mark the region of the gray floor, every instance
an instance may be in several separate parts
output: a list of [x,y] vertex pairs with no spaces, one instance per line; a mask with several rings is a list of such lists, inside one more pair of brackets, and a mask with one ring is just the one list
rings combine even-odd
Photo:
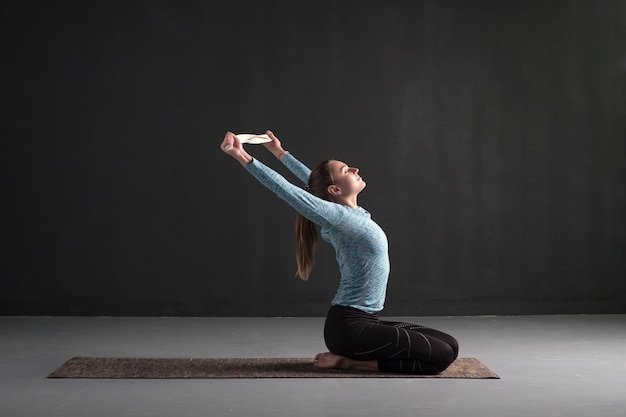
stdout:
[[0,317],[0,416],[272,416],[569,416],[626,416],[626,315],[599,316],[458,317],[400,318],[429,325],[455,335],[461,344],[461,356],[477,357],[501,376],[501,380],[393,379],[154,380],[70,380],[46,379],[47,375],[69,358],[81,355],[148,357],[307,357],[325,349],[321,336],[323,318],[47,318]]

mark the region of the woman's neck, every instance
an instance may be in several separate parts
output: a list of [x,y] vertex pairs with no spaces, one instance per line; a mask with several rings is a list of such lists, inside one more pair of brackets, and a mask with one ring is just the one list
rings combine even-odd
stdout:
[[350,196],[346,197],[342,196],[335,196],[334,199],[337,203],[356,209],[359,207],[357,203],[357,197],[355,194],[354,196]]

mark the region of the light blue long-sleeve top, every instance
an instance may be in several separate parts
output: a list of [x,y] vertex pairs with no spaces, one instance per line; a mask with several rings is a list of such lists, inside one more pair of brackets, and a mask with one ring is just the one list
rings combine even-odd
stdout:
[[[369,212],[361,207],[353,208],[324,200],[289,182],[282,176],[256,159],[245,167],[253,175],[264,185],[306,218],[320,226],[322,238],[334,247],[341,275],[339,287],[331,304],[356,308],[369,313],[376,313],[383,310],[390,267],[388,252],[388,242],[384,231],[372,220]],[[311,170],[290,154],[286,154],[282,159],[283,164],[304,183],[308,183]]]

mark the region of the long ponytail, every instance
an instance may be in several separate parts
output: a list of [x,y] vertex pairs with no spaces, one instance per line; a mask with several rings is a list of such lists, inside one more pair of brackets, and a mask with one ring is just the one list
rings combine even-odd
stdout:
[[319,238],[319,234],[314,223],[298,213],[296,216],[295,230],[296,238],[296,251],[297,275],[303,280],[307,281],[315,262],[314,254]]
[[[298,213],[296,217],[295,227],[297,274],[302,280],[308,280],[310,274],[315,262],[314,255],[317,244],[319,240],[319,235],[316,225],[311,221]],[[327,188],[333,184],[333,178],[328,166],[329,160],[321,162],[311,173],[306,189],[312,194],[327,201],[333,201],[328,193]]]

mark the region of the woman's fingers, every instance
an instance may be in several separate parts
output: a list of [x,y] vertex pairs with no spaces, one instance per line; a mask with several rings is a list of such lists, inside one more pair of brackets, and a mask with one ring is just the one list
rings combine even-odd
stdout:
[[221,149],[225,152],[227,153],[232,150],[235,145],[236,138],[234,134],[231,132],[227,132],[221,145]]
[[281,145],[282,147],[280,140],[274,135],[272,131],[268,130],[267,129],[266,133],[272,141],[270,142],[264,143],[264,146],[270,151],[274,154],[275,154],[281,150]]

